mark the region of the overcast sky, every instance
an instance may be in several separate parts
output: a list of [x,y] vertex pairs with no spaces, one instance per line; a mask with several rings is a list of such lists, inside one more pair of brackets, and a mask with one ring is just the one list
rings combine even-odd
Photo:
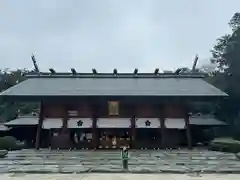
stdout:
[[41,71],[45,71],[52,67],[57,71],[69,71],[73,67],[80,72],[90,72],[92,68],[96,68],[100,72],[108,72],[115,68],[122,72],[132,72],[134,68],[138,68],[140,72],[152,72],[157,67],[164,70],[177,68],[183,66],[191,66],[195,54],[198,53],[200,57],[200,64],[204,64],[210,56],[210,50],[214,44],[216,39],[229,31],[228,22],[234,13],[239,10],[240,4],[240,0],[124,0],[9,0],[0,0],[0,68],[33,68],[30,56],[32,52],[36,52],[36,58]]

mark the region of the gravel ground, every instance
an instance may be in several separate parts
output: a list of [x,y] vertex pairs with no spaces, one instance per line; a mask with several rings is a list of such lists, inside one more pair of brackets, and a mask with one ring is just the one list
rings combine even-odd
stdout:
[[76,174],[1,174],[0,177],[1,180],[10,180],[8,179],[15,180],[66,180],[131,180],[135,179],[140,180],[171,180],[239,180],[240,176],[239,175],[229,174],[230,175],[224,174],[213,174],[198,176],[194,175],[194,174],[190,175],[184,174],[180,175],[172,174],[123,174],[80,174],[82,175]]

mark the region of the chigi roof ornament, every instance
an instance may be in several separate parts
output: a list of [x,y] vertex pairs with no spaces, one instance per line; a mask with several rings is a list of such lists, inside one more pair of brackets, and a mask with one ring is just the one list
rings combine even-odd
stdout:
[[71,71],[73,75],[77,75],[77,73],[75,69],[73,68],[71,68]]
[[154,72],[155,76],[156,75],[159,73],[159,69],[157,67]]
[[186,73],[182,74],[170,73],[159,73],[159,69],[157,67],[154,72],[150,73],[139,73],[138,69],[137,68],[131,73],[119,73],[116,68],[115,70],[114,68],[113,73],[98,73],[96,69],[92,69],[92,73],[79,73],[73,68],[72,67],[71,72],[57,72],[53,69],[52,68],[48,70],[51,72],[42,72],[38,73],[34,72],[30,72],[23,74],[28,78],[115,78],[116,76],[119,78],[203,78],[208,74],[200,73]]
[[97,74],[97,70],[94,68],[93,70],[92,68],[92,72],[95,76]]
[[136,67],[134,70],[134,75],[137,75],[138,73],[138,69]]
[[114,69],[113,72],[114,75],[117,75],[118,74],[117,69]]
[[52,68],[51,68],[48,70],[52,73],[50,74],[56,74],[56,71]]

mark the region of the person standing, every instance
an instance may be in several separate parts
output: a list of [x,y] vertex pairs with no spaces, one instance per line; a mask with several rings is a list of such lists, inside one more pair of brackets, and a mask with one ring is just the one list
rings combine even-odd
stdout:
[[129,156],[128,151],[126,147],[123,147],[121,154],[122,161],[123,167],[124,170],[128,170],[128,162]]

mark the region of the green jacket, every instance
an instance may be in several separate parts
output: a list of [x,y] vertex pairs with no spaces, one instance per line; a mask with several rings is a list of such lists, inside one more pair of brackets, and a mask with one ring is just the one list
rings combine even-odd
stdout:
[[122,160],[127,160],[129,157],[128,151],[121,151],[121,156]]

